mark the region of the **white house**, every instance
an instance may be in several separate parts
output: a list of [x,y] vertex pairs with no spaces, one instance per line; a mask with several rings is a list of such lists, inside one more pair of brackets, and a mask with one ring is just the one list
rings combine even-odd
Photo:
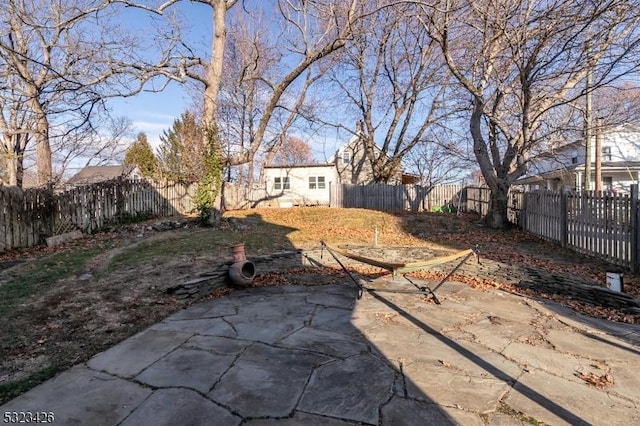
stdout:
[[264,177],[266,181],[266,191],[268,200],[274,200],[274,204],[280,207],[322,205],[328,206],[330,202],[331,186],[336,184],[339,180],[335,164],[310,164],[308,165],[284,166],[264,166]]
[[[633,125],[624,125],[602,130],[601,155],[601,164],[602,186],[603,190],[619,193],[628,193],[631,184],[640,182],[640,127]],[[541,155],[532,160],[529,166],[528,173],[525,177],[519,179],[515,184],[524,186],[525,190],[544,189],[559,190],[563,188],[570,190],[581,190],[583,185],[585,173],[585,143],[581,141],[564,145]],[[596,156],[594,150],[594,135],[591,146],[591,190],[595,189],[595,166]]]
[[[365,153],[365,145],[360,135],[356,134],[346,143],[337,149],[335,153],[327,163],[286,166],[264,166],[264,177],[266,181],[267,205],[284,207],[293,206],[316,205],[329,205],[331,200],[331,191],[332,185],[342,184],[365,185],[374,182],[371,164]],[[399,170],[389,183],[396,184],[415,183],[416,177],[412,175],[406,174]]]

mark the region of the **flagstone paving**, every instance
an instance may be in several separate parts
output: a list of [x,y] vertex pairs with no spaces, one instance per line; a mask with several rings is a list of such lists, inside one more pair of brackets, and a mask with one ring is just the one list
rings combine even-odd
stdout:
[[[461,424],[465,425],[580,424],[625,425],[640,424],[640,348],[634,344],[640,334],[640,327],[584,318],[549,302],[536,301],[496,290],[475,290],[459,283],[445,283],[438,291],[441,306],[428,301],[421,295],[366,291],[360,300],[349,282],[337,285],[264,287],[236,291],[226,297],[205,301],[175,315],[54,378],[0,407],[0,413],[48,411],[54,414],[57,425],[81,425],[346,425],[353,424],[382,425]],[[383,283],[388,288],[402,288],[402,281]]]

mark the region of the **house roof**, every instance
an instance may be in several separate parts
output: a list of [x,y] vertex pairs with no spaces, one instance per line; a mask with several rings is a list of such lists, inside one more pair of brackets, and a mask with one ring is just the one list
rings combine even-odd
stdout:
[[[336,158],[337,158],[339,153],[347,148],[357,144],[362,143],[362,134],[359,130],[358,133],[354,134],[349,140],[349,141],[340,146],[335,152],[329,159],[328,161],[331,163],[335,162]],[[374,149],[378,152],[383,152],[377,145],[374,145]],[[387,158],[390,158],[388,154],[384,153]]]
[[311,164],[307,164],[289,165],[274,165],[264,166],[265,169],[285,169],[302,168],[325,167],[332,167],[336,166],[332,163],[315,163]]
[[[585,147],[585,142],[583,138],[579,140],[565,143],[554,147],[537,155],[535,158],[545,158],[554,155],[555,152],[566,149],[570,148],[581,147]],[[640,133],[640,126],[629,123],[611,127],[605,127],[603,130],[603,134],[624,133]],[[595,132],[592,136],[592,138],[595,138]]]
[[68,180],[66,184],[75,185],[86,185],[110,180],[129,175],[135,167],[122,165],[113,165],[111,166],[88,166],[82,169]]
[[[545,180],[564,177],[572,174],[576,172],[584,172],[585,165],[581,163],[582,164],[576,164],[538,174],[521,178],[514,183],[517,185],[537,183]],[[638,172],[640,171],[640,161],[627,161],[625,162],[603,162],[601,166],[603,174],[604,173],[631,171]]]

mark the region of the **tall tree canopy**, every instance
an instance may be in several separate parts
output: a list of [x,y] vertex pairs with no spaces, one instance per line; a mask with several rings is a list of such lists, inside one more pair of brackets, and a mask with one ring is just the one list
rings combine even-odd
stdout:
[[139,168],[142,175],[150,178],[156,176],[158,166],[156,158],[152,148],[148,141],[147,135],[141,131],[137,136],[135,140],[128,149],[124,158],[124,164],[130,166],[135,166]]
[[493,190],[487,221],[491,227],[507,226],[507,193],[512,184],[527,171],[527,164],[538,151],[547,148],[548,136],[555,130],[547,120],[553,111],[584,95],[585,80],[591,72],[593,82],[588,91],[614,80],[638,67],[639,26],[638,1],[609,0],[600,2],[577,0],[530,1],[514,0],[438,0],[421,3],[423,28],[438,45],[449,72],[463,91],[467,102],[471,101],[467,124],[473,140],[474,153],[487,185]]
[[165,178],[173,180],[198,181],[205,173],[205,155],[208,151],[208,146],[211,142],[207,136],[195,114],[187,110],[179,118],[175,119],[171,128],[164,131],[160,137],[161,143],[158,149],[158,167],[160,175]]
[[13,185],[19,183],[24,153],[32,143],[35,150],[39,185],[53,181],[52,147],[61,150],[70,149],[65,143],[70,137],[92,135],[87,144],[94,144],[100,134],[94,118],[105,112],[103,101],[110,97],[133,95],[141,90],[149,80],[158,75],[172,73],[170,53],[176,41],[166,43],[159,48],[151,39],[143,41],[141,32],[130,31],[121,22],[122,7],[103,0],[31,0],[27,1],[4,1],[0,10],[0,125],[3,158]]

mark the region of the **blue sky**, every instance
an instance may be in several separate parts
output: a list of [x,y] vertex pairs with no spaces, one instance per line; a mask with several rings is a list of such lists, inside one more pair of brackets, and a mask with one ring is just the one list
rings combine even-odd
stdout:
[[[116,116],[126,116],[131,120],[136,132],[145,132],[153,146],[157,146],[159,142],[159,135],[171,126],[174,120],[189,107],[192,102],[182,85],[172,81],[161,93],[143,92],[133,97],[108,100],[108,104]],[[212,17],[210,8],[205,5],[189,2],[184,2],[172,7],[168,12],[177,12],[182,23],[189,45],[196,47],[200,55],[207,58],[212,29],[211,25]],[[149,34],[153,31],[146,27],[149,23],[149,15],[145,12],[127,8],[125,14],[127,26]]]
[[165,130],[169,128],[177,117],[189,107],[190,101],[182,87],[176,83],[172,83],[163,92],[157,93],[142,93],[134,97],[121,99],[114,99],[108,102],[115,116],[126,116],[131,120],[136,133],[141,132],[145,132],[150,142],[155,148],[159,143],[159,135]]

